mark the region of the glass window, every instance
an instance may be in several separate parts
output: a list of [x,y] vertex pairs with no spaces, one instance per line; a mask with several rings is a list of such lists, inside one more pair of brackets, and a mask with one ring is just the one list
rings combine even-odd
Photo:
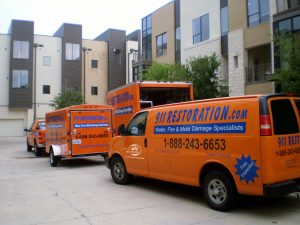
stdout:
[[201,41],[204,41],[209,39],[209,17],[207,13],[206,15],[202,16],[201,19],[201,25],[202,37]]
[[227,34],[229,30],[228,23],[229,22],[228,19],[228,6],[227,6],[223,8],[221,8],[221,34],[222,36]]
[[79,60],[80,58],[80,45],[78,44],[66,43],[66,50],[65,59],[68,60]]
[[98,95],[98,87],[94,86],[92,86],[91,89],[91,95]]
[[194,19],[192,23],[193,23],[193,44],[195,44],[209,39],[209,14],[207,14],[203,16],[198,18]]
[[181,50],[181,29],[182,28],[178,27],[176,29],[176,49],[174,50],[179,51]]
[[263,22],[269,21],[270,17],[270,8],[269,1],[265,0],[248,0],[248,11],[247,9],[248,15],[248,26],[251,27],[255,26]]
[[28,70],[13,70],[12,83],[12,88],[28,88]]
[[126,130],[126,135],[131,136],[141,136],[145,135],[148,112],[143,112],[138,114],[137,114],[129,123]]
[[283,100],[273,100],[271,103],[272,116],[273,120],[274,132],[275,135],[279,135],[288,134],[299,133],[299,128],[296,116],[290,100],[286,99],[281,99]]
[[279,32],[290,32],[292,28],[291,27],[291,20],[289,19],[281,21],[279,23]]
[[156,45],[157,43],[156,50],[156,55],[159,56],[165,55],[167,52],[167,33],[164,33],[156,37]]
[[269,13],[270,10],[269,1],[264,0],[260,0],[260,14],[261,22],[264,22],[269,21],[270,16]]
[[50,94],[50,85],[43,85],[43,94]]
[[94,68],[98,68],[98,60],[91,60],[91,67]]
[[300,16],[296,17],[294,17],[293,20],[293,30],[300,30]]
[[49,56],[43,56],[43,65],[46,66],[51,66],[51,57]]
[[15,40],[13,43],[13,58],[24,59],[29,59],[29,42],[27,41],[21,41]]
[[152,15],[148,15],[148,16],[142,19],[142,56],[143,60],[152,60],[152,43],[151,45],[152,40],[151,36],[152,32]]

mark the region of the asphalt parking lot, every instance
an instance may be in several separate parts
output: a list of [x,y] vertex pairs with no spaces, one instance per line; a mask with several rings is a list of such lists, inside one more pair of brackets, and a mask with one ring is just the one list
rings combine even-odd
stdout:
[[124,186],[117,185],[111,180],[110,172],[105,166],[104,160],[100,157],[88,157],[62,161],[59,167],[55,168],[50,167],[48,156],[36,158],[33,153],[26,151],[25,138],[11,139],[0,139],[0,224],[11,225],[37,225],[41,224],[78,225],[116,224],[137,225],[196,225],[200,224],[211,225],[231,225],[235,224],[248,225],[252,224],[262,225],[267,224],[300,225],[300,200],[294,195],[276,199],[270,199],[251,197],[241,197],[236,209],[227,213],[219,212],[209,209],[200,194],[200,189],[179,185],[142,178],[136,178],[132,184]]

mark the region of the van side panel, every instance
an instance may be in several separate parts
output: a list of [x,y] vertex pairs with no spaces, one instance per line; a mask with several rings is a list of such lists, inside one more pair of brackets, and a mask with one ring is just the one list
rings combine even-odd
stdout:
[[[272,123],[272,136],[266,136],[261,138],[262,153],[263,165],[263,183],[267,185],[271,184],[284,182],[292,180],[300,179],[300,136],[299,129],[300,125],[299,112],[295,103],[299,101],[300,103],[300,98],[285,97],[277,98],[269,99],[268,104],[270,114]],[[286,113],[287,108],[280,108],[279,111],[284,110],[282,115],[286,118],[274,118],[274,108],[272,112],[271,101],[279,101],[281,100],[287,100],[291,101],[293,108],[294,114],[297,118],[296,121],[291,119],[292,115]],[[278,119],[282,120],[283,125],[291,128],[291,133],[284,132],[280,133],[280,128],[276,135],[274,131],[274,126]],[[298,122],[298,130],[296,133],[292,127],[296,127]],[[292,121],[293,121],[293,124],[287,124]]]
[[263,191],[262,184],[262,163],[260,149],[259,108],[259,104],[258,97],[237,99],[227,99],[223,101],[202,101],[192,102],[188,104],[182,104],[156,108],[149,110],[151,112],[148,119],[147,126],[149,176],[155,178],[168,181],[197,186],[201,185],[199,180],[202,169],[207,163],[213,162],[222,165],[229,170],[236,184],[238,192],[243,194],[262,195]]
[[135,113],[140,110],[140,104],[139,106],[140,101],[139,96],[139,85],[138,83],[134,83],[132,84],[108,93],[107,96],[107,101],[108,105],[110,105],[116,108],[115,110],[114,121],[114,129],[117,130],[119,126],[119,125],[124,124],[126,125],[133,115]]

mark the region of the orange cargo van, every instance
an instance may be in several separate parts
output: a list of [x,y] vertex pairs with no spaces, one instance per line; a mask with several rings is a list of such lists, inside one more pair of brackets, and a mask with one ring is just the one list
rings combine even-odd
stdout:
[[126,184],[133,175],[148,177],[173,182],[195,186],[201,186],[203,194],[210,207],[217,210],[224,211],[231,209],[234,205],[238,193],[247,195],[266,196],[279,196],[300,191],[300,135],[299,131],[300,123],[300,97],[293,97],[286,95],[258,95],[204,100],[149,108],[138,112],[129,122],[126,128],[121,125],[119,130],[121,135],[112,139],[110,143],[109,156],[106,160],[106,165],[110,169],[113,180],[119,184]]
[[46,114],[46,152],[50,154],[50,166],[56,166],[61,158],[68,158],[91,155],[101,155],[106,158],[108,151],[108,143],[112,135],[112,124],[113,108],[109,106],[99,105],[80,105],[76,106],[73,106],[50,112]]
[[141,109],[153,106],[162,105],[169,103],[183,102],[193,100],[193,84],[189,82],[167,82],[145,81],[137,81],[132,83],[131,83],[110,91],[107,95],[107,104],[112,106],[116,108],[114,119],[114,127],[116,131],[120,124],[126,124],[133,115]]
[[45,148],[45,121],[43,120],[35,120],[32,124],[29,129],[24,129],[27,133],[27,151],[31,151],[33,146],[34,149],[34,152],[36,156],[41,156]]

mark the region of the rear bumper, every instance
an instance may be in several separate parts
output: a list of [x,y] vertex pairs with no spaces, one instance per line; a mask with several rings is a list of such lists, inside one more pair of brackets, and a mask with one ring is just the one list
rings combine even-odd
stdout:
[[278,183],[269,185],[264,185],[264,196],[269,197],[277,197],[286,195],[292,193],[296,192],[300,192],[300,179],[295,179],[297,180],[292,180],[285,182]]

